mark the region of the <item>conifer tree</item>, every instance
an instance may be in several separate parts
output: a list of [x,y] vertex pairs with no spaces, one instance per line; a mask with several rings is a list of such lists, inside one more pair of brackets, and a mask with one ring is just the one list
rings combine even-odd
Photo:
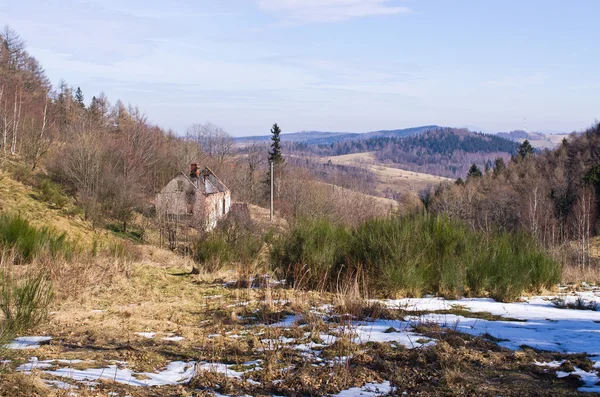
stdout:
[[266,186],[267,198],[270,193],[271,173],[270,163],[273,162],[274,174],[275,196],[278,197],[281,183],[282,169],[285,162],[281,152],[280,138],[281,130],[276,122],[271,129],[271,150],[267,153],[269,154],[268,159],[269,164],[267,174],[267,178],[265,182]]
[[273,162],[275,167],[276,166],[284,162],[281,152],[280,139],[281,130],[280,129],[276,122],[272,127],[271,132],[272,136],[271,137],[271,151],[269,151],[269,156],[268,160]]
[[494,163],[493,171],[493,175],[496,176],[500,175],[505,169],[506,167],[504,161],[505,160],[501,157],[497,157]]
[[534,151],[533,147],[531,145],[528,140],[524,140],[524,141],[520,146],[517,153],[517,159],[519,160],[524,158],[530,155],[533,155]]
[[470,179],[482,177],[483,174],[482,173],[478,166],[477,166],[474,162],[468,172],[467,176],[467,180],[472,180]]
[[78,87],[75,94],[75,98],[77,103],[83,108],[85,108],[84,99],[84,97],[82,91],[80,87]]

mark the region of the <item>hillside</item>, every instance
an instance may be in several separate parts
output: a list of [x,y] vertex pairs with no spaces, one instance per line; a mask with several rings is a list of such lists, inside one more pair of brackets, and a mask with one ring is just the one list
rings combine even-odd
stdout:
[[516,130],[509,132],[500,132],[496,134],[496,136],[520,143],[527,139],[534,148],[539,149],[552,149],[560,145],[563,139],[569,138],[569,134],[565,133],[555,134],[546,134],[538,132],[529,132],[521,130]]
[[[421,133],[437,127],[434,124],[430,126],[426,126],[392,130],[383,130],[360,133],[329,132],[311,131],[305,131],[293,133],[285,133],[281,135],[281,142],[290,142],[311,145],[327,145],[339,142],[368,139],[375,137],[394,137],[399,138],[413,135]],[[234,139],[238,145],[243,146],[253,142],[260,142],[264,143],[270,141],[271,135],[265,135],[263,136],[258,136],[238,137]]]
[[452,182],[452,179],[429,174],[409,171],[384,165],[378,161],[376,152],[363,152],[337,156],[323,157],[322,161],[326,162],[330,161],[334,164],[357,167],[365,169],[372,173],[377,178],[376,187],[377,191],[384,195],[387,193],[392,196],[394,192],[399,195],[411,192],[418,194],[425,190],[444,182]]
[[367,139],[333,143],[329,145],[315,145],[293,144],[289,147],[291,151],[301,153],[310,153],[321,157],[328,156],[339,156],[360,153],[373,153],[376,162],[385,166],[395,167],[419,173],[436,175],[455,179],[460,177],[464,177],[472,164],[477,164],[482,168],[488,163],[500,157],[507,161],[518,147],[517,143],[497,136],[473,132],[465,129],[443,128],[437,128],[404,137],[391,137],[387,136],[373,137]]

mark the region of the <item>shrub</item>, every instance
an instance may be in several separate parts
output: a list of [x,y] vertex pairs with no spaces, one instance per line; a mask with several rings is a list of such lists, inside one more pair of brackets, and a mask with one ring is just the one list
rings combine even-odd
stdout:
[[32,186],[37,186],[38,181],[37,181],[36,177],[29,167],[28,167],[23,164],[10,162],[6,162],[3,166],[4,170],[10,173],[12,178],[24,184]]
[[199,263],[205,271],[215,271],[227,263],[234,262],[241,264],[248,268],[256,261],[260,252],[266,241],[270,240],[272,233],[269,231],[263,234],[249,217],[250,216],[242,211],[229,213],[229,216],[220,222],[215,230],[205,235],[194,244],[192,249],[194,261]]
[[57,232],[47,227],[37,228],[33,226],[25,219],[18,215],[4,214],[0,214],[0,246],[9,249],[13,249],[17,255],[18,259],[24,262],[29,262],[36,256],[43,253],[47,253],[54,257],[59,254],[68,259],[75,253],[75,246],[66,239],[66,234]]
[[[14,337],[23,332],[38,325],[45,317],[47,313],[47,309],[52,299],[52,295],[51,286],[47,278],[42,274],[16,276],[4,270],[0,270],[0,311],[2,315],[0,322],[0,355],[5,348],[6,343],[10,342]],[[2,255],[2,262],[6,261],[7,255]],[[6,268],[5,262],[2,267]]]
[[40,197],[42,200],[55,205],[59,208],[63,208],[68,202],[68,198],[64,193],[61,186],[55,183],[48,179],[43,179],[40,184]]
[[371,292],[387,296],[403,295],[416,296],[426,293],[435,293],[450,297],[465,295],[489,295],[500,300],[513,300],[525,291],[549,288],[560,280],[561,269],[559,264],[548,255],[531,236],[525,233],[492,233],[487,235],[473,231],[461,222],[442,216],[412,215],[398,218],[371,220],[354,229],[333,225],[326,220],[304,221],[299,223],[276,243],[272,253],[273,263],[286,274],[289,282],[311,288],[323,288],[335,291],[340,281],[360,275]]

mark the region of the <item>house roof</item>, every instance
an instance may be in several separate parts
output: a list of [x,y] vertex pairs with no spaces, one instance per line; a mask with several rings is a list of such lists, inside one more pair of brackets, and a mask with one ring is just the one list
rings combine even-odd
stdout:
[[185,176],[196,188],[196,189],[201,190],[203,194],[214,194],[220,192],[226,192],[229,190],[226,186],[214,173],[210,168],[206,167],[200,172],[200,178],[196,177],[190,177],[183,172],[180,173]]

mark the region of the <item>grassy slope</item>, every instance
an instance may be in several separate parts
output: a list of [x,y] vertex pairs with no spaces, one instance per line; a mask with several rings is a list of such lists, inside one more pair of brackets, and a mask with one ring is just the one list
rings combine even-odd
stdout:
[[324,162],[331,160],[333,164],[363,167],[375,174],[378,179],[377,191],[384,191],[387,187],[394,191],[407,192],[419,192],[433,185],[434,186],[447,181],[451,182],[453,179],[422,173],[408,171],[397,168],[388,167],[377,162],[372,151],[364,153],[359,153],[323,158]]
[[0,171],[0,212],[11,212],[20,214],[36,226],[47,226],[55,229],[60,232],[66,232],[70,239],[87,246],[91,245],[94,240],[107,241],[113,238],[109,232],[101,230],[93,230],[90,224],[84,220],[80,214],[67,214],[66,210],[54,208],[51,204],[41,201],[39,197],[39,193],[33,188],[15,180],[7,173]]

